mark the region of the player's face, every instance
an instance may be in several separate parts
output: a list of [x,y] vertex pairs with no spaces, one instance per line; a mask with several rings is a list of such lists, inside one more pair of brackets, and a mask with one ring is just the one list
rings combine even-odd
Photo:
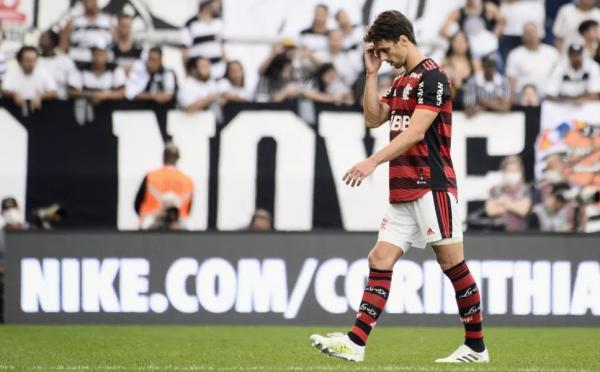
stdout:
[[378,41],[375,45],[375,49],[380,58],[391,65],[396,68],[401,68],[406,62],[408,50],[401,39],[397,41],[384,40]]

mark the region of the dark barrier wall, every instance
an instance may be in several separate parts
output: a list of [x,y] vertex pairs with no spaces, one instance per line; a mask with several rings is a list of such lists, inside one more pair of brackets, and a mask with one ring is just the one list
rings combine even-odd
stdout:
[[[134,193],[119,195],[119,185],[131,182],[135,187],[142,181],[143,173],[134,179],[125,179],[133,173],[130,169],[124,170],[119,181],[119,156],[123,156],[136,141],[152,142],[157,125],[163,138],[168,138],[168,124],[181,124],[181,117],[167,121],[173,112],[167,108],[132,102],[107,103],[94,107],[94,119],[82,125],[77,122],[73,101],[46,102],[42,111],[25,116],[9,102],[2,103],[15,121],[27,130],[27,162],[25,203],[30,218],[32,209],[43,207],[55,202],[61,203],[70,213],[65,225],[82,227],[97,226],[116,227],[119,203],[132,215]],[[310,141],[307,148],[301,150],[310,163],[302,174],[303,179],[310,177],[307,188],[311,196],[306,198],[306,222],[295,223],[292,215],[280,224],[282,230],[309,230],[313,228],[336,228],[345,227],[350,230],[372,230],[377,224],[364,224],[357,227],[347,221],[345,226],[340,208],[344,196],[340,196],[334,181],[341,177],[333,177],[334,165],[331,156],[347,159],[348,155],[335,153],[348,147],[360,160],[362,152],[371,153],[377,139],[368,130],[356,149],[347,132],[354,132],[355,118],[345,119],[348,114],[360,114],[359,110],[326,105],[303,106],[295,103],[281,104],[254,104],[233,104],[224,107],[222,119],[209,136],[208,152],[194,155],[194,164],[202,168],[209,167],[206,175],[200,174],[197,184],[209,180],[198,189],[208,193],[205,200],[197,194],[193,202],[207,214],[206,221],[199,223],[200,229],[218,228],[228,230],[239,229],[239,225],[224,228],[218,226],[218,214],[233,213],[223,200],[231,199],[230,190],[222,187],[219,171],[225,172],[223,154],[228,155],[239,147],[239,143],[229,140],[227,149],[223,144],[223,135],[235,120],[242,121],[240,113],[250,118],[243,123],[251,138],[253,133],[270,131],[254,123],[279,120],[254,118],[253,114],[269,111],[272,119],[279,113],[289,113],[294,117],[274,123],[290,128],[294,121],[302,123],[307,130],[304,134]],[[528,179],[533,176],[534,144],[539,128],[539,109],[523,109],[524,124],[507,131],[507,117],[501,115],[482,120],[478,127],[491,127],[480,131],[471,129],[460,157],[465,159],[464,165],[457,161],[457,170],[471,177],[483,176],[498,169],[501,156],[490,156],[488,149],[493,138],[495,148],[510,148],[514,143],[525,144],[514,149],[524,157]],[[285,206],[277,208],[277,191],[290,187],[276,178],[290,179],[295,175],[277,174],[278,161],[294,162],[294,166],[301,162],[293,157],[275,154],[291,144],[279,143],[269,133],[257,142],[256,164],[242,166],[256,168],[255,186],[250,190],[237,193],[237,197],[249,199],[258,207],[274,211],[276,224],[285,214],[297,213],[297,208]],[[122,124],[136,125],[134,138],[128,142],[116,135]],[[329,114],[328,128],[336,128],[331,118],[333,112],[335,123],[344,123],[328,137],[321,132],[324,126],[321,113]],[[350,161],[337,160],[334,171],[341,172],[351,165]],[[209,127],[209,123],[199,119],[184,130]],[[192,149],[201,147],[201,143],[196,143],[183,149],[182,160]],[[160,158],[160,148],[144,154],[146,158]],[[124,119],[123,113],[142,113],[148,113],[151,117],[130,116]],[[120,228],[137,229],[135,216],[130,216],[134,221],[133,225],[120,224]],[[6,141],[16,142],[12,138],[0,137],[0,147]],[[335,136],[344,140],[340,146],[335,143]],[[191,137],[189,130],[181,137]],[[455,135],[453,143],[456,148],[458,140]],[[227,215],[223,220],[231,220],[232,216]],[[383,189],[377,195],[385,194]],[[244,210],[241,214],[252,213]],[[232,183],[241,181],[235,178]]]
[[[263,234],[241,233],[226,234],[210,233],[135,233],[41,232],[28,234],[10,233],[7,238],[5,297],[5,320],[9,323],[163,323],[298,324],[349,325],[359,303],[368,269],[365,257],[376,237],[372,234],[350,233],[285,233]],[[467,235],[467,251],[470,267],[481,288],[486,324],[493,325],[600,325],[600,254],[597,236],[513,236],[489,235]],[[414,248],[395,268],[391,295],[381,325],[455,325],[459,322],[453,292],[436,263],[430,249],[423,251]]]

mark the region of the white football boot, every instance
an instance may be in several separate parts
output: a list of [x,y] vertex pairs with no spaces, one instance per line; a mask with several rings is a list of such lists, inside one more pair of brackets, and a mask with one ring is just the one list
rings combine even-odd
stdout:
[[351,341],[347,335],[342,333],[331,333],[324,336],[316,334],[311,336],[310,339],[313,346],[325,354],[350,361],[361,362],[364,360],[365,346],[360,346]]
[[476,352],[466,345],[463,344],[456,349],[451,355],[445,358],[441,358],[434,361],[437,363],[489,363],[490,360],[489,355],[487,348],[480,352]]

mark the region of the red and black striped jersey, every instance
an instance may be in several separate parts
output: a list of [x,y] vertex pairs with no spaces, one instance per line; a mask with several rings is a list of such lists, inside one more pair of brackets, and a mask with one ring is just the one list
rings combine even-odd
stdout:
[[432,59],[424,59],[411,72],[406,72],[395,79],[390,90],[379,101],[388,105],[390,110],[390,141],[410,126],[410,119],[415,109],[425,109],[434,111],[439,113],[427,131],[423,140],[389,163],[389,184],[390,192],[389,199],[391,203],[395,203],[415,200],[426,194],[430,190],[447,191],[457,195],[456,178],[450,154],[451,144],[452,105],[450,83],[444,71]]

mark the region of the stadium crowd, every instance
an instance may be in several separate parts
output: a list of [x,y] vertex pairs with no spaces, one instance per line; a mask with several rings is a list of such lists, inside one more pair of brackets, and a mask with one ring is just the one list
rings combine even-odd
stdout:
[[[41,109],[45,100],[70,98],[77,101],[81,122],[92,119],[94,106],[108,100],[137,100],[178,107],[188,112],[218,110],[229,102],[278,102],[302,100],[345,106],[361,105],[363,62],[362,58],[364,26],[353,24],[346,9],[333,11],[323,4],[315,6],[313,20],[294,38],[285,38],[274,44],[257,71],[247,71],[241,61],[228,59],[225,51],[221,0],[201,0],[196,14],[181,29],[182,62],[187,76],[179,82],[174,71],[163,63],[163,52],[160,46],[143,44],[132,35],[133,14],[108,14],[99,9],[97,0],[81,0],[81,14],[68,17],[41,34],[38,45],[24,45],[16,55],[17,67],[6,70],[6,57],[0,53],[0,76],[2,96],[22,108],[23,115]],[[466,0],[465,5],[449,13],[438,32],[447,42],[447,50],[441,62],[452,83],[454,108],[472,116],[484,111],[505,112],[516,106],[539,106],[545,99],[579,104],[600,99],[600,11],[597,0],[560,1],[516,0]],[[585,186],[573,179],[566,153],[557,153],[543,159],[542,174],[533,186],[525,184],[522,162],[518,157],[507,157],[501,165],[502,182],[491,190],[489,198],[478,215],[469,218],[473,226],[520,231],[533,228],[545,231],[600,231],[600,211],[597,198],[600,172],[594,171]],[[399,72],[386,66],[379,80],[382,95]],[[246,74],[259,74],[257,87],[247,86]],[[11,201],[2,204],[2,214],[8,213],[17,205]],[[11,213],[4,219],[11,222],[17,214]],[[6,226],[26,226],[19,221]]]

